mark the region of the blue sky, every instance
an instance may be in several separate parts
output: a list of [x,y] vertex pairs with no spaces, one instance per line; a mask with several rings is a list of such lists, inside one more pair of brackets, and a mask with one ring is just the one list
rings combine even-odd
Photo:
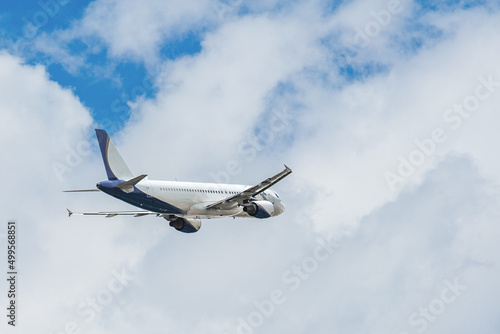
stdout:
[[[92,42],[100,44],[97,40],[83,41],[77,39],[65,45],[69,54],[76,54],[83,55],[87,66],[75,73],[71,72],[47,54],[30,50],[30,41],[42,34],[49,34],[70,28],[72,24],[81,19],[90,2],[86,1],[68,1],[38,1],[4,2],[0,8],[2,14],[0,23],[1,25],[2,45],[8,48],[17,42],[26,42],[28,50],[19,51],[25,58],[26,63],[34,65],[39,64],[46,65],[51,80],[55,81],[62,86],[72,89],[81,100],[83,104],[89,108],[98,126],[106,128],[111,134],[122,128],[130,116],[127,102],[132,101],[139,97],[152,98],[156,92],[154,84],[154,69],[149,73],[144,63],[139,61],[110,59],[105,46],[96,52],[90,50]],[[187,32],[163,43],[160,52],[160,58],[164,60],[170,59],[174,60],[181,56],[192,55],[200,52],[203,29]],[[31,27],[37,27],[36,32]]]
[[[138,97],[153,98],[157,92],[155,84],[155,69],[141,61],[125,57],[119,58],[109,56],[109,49],[97,37],[82,39],[77,38],[66,42],[63,46],[69,54],[82,56],[86,65],[75,71],[69,71],[50,55],[42,51],[31,49],[30,41],[43,34],[49,35],[71,28],[77,21],[81,20],[91,2],[67,1],[34,1],[4,2],[1,6],[1,34],[3,38],[2,45],[12,48],[12,43],[27,43],[28,45],[14,47],[28,64],[45,64],[52,80],[58,82],[61,86],[70,88],[90,110],[97,124],[108,129],[112,133],[122,128],[130,116],[128,102],[133,101]],[[485,1],[415,1],[421,8],[407,23],[404,33],[395,35],[393,42],[404,53],[414,53],[442,36],[442,32],[434,26],[420,22],[421,14],[430,11],[447,11],[484,5]],[[184,56],[195,55],[201,51],[201,43],[207,32],[218,26],[221,22],[199,24],[162,42],[157,53],[160,60],[173,60]],[[361,80],[388,70],[391,64],[369,59],[360,63],[350,56],[338,58],[339,74],[349,82]],[[263,9],[250,8],[242,1],[219,1],[214,4],[214,12],[219,11],[222,19],[236,15],[241,17],[261,12]],[[277,13],[288,7],[291,3],[279,2],[265,9],[270,13]],[[332,1],[324,6],[327,15],[336,11],[345,1]],[[33,32],[32,27],[38,28]],[[335,44],[335,40],[328,41]]]
[[[133,101],[139,96],[153,98],[157,92],[154,82],[156,73],[143,62],[125,57],[121,58],[109,57],[109,49],[98,38],[76,39],[66,42],[63,46],[69,54],[82,56],[86,65],[75,72],[69,71],[50,55],[39,50],[31,50],[30,41],[43,34],[51,34],[68,29],[82,18],[91,2],[69,1],[41,1],[2,2],[1,33],[4,38],[2,44],[12,47],[12,43],[28,43],[17,50],[28,64],[45,64],[52,80],[58,82],[61,86],[71,88],[84,104],[90,109],[95,120],[100,126],[105,127],[112,133],[122,128],[130,116],[127,102]],[[207,31],[213,30],[220,22],[209,24],[203,23],[163,41],[158,51],[158,58],[163,61],[196,54],[201,51],[201,43]],[[404,52],[416,52],[427,43],[440,36],[440,32],[435,27],[423,25],[417,21],[421,14],[417,13],[407,28],[408,33],[416,33],[413,38],[399,35],[393,41],[400,46]],[[360,80],[387,70],[390,65],[369,60],[362,63],[353,62],[350,56],[338,59],[339,72],[348,82]],[[222,19],[236,15],[242,17],[263,11],[262,9],[250,8],[242,1],[220,1],[214,3],[214,12],[220,11]],[[459,3],[465,6],[477,2],[466,2],[453,1],[443,2],[424,1],[418,2],[422,7],[422,11],[448,9]],[[291,5],[286,2],[279,2],[265,9],[270,13],[277,13]],[[324,6],[325,10],[330,10],[324,14],[332,15],[344,1],[332,1]],[[33,32],[32,27],[38,28]]]

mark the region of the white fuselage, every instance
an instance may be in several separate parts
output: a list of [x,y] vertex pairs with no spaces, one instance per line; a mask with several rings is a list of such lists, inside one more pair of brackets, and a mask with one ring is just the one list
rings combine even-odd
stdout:
[[[219,209],[215,208],[207,209],[207,205],[240,193],[250,187],[246,185],[207,183],[168,181],[149,180],[145,180],[136,185],[138,189],[145,193],[150,197],[170,204],[186,212],[185,216],[199,219],[214,218],[227,216],[238,217],[252,217],[243,211],[243,206],[235,204],[230,208]],[[253,197],[257,200],[270,201],[274,207],[274,217],[284,212],[285,208],[278,194],[270,189],[268,189]]]

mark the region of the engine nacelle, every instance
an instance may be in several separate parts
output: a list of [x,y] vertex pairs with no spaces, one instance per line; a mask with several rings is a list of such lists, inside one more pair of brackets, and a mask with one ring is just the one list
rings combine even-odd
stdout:
[[243,206],[243,210],[251,216],[258,218],[268,218],[273,216],[274,214],[274,204],[268,201],[254,201]]
[[177,217],[176,219],[170,221],[169,225],[173,227],[177,230],[186,233],[193,233],[198,231],[201,227],[202,223],[200,219],[191,219],[181,218]]

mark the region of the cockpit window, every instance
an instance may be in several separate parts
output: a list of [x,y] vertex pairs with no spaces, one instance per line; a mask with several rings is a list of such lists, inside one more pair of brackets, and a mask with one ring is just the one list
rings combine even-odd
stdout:
[[275,191],[274,195],[275,194],[278,199],[279,197],[279,196]]

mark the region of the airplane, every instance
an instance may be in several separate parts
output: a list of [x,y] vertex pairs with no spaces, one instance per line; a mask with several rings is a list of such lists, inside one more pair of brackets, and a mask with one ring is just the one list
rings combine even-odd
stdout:
[[134,206],[143,209],[138,211],[94,212],[74,212],[67,209],[69,216],[76,215],[101,215],[109,218],[120,215],[127,215],[137,217],[151,215],[164,218],[178,231],[186,233],[193,233],[198,231],[202,224],[201,219],[206,219],[226,217],[252,217],[262,219],[278,216],[285,211],[285,206],[277,193],[269,188],[293,172],[286,164],[284,170],[254,186],[229,184],[149,180],[146,174],[136,176],[130,170],[105,130],[95,129],[108,180],[97,182],[96,189],[76,190],[69,190],[65,192],[78,192],[101,191]]

